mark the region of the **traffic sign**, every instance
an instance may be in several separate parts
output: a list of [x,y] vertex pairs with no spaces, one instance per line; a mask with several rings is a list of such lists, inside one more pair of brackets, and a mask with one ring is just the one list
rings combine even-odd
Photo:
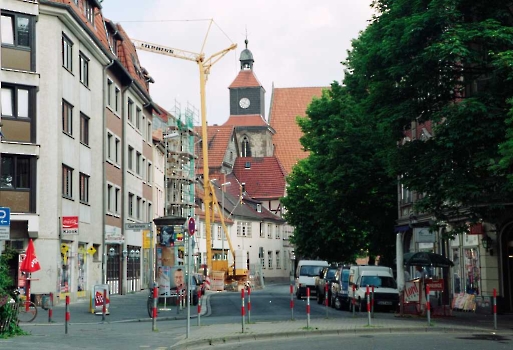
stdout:
[[10,238],[10,208],[6,207],[0,207],[0,240],[9,240]]
[[125,223],[125,230],[131,230],[136,231],[145,230],[149,230],[151,227],[151,223]]
[[195,221],[193,217],[190,217],[188,223],[188,227],[189,233],[191,236],[194,235],[195,231]]
[[6,207],[0,207],[0,226],[10,226],[10,208]]

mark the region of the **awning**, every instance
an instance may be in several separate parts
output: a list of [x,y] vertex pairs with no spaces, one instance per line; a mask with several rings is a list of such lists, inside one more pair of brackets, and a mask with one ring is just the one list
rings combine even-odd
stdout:
[[401,225],[399,226],[395,226],[394,228],[394,232],[405,232],[409,230],[410,228],[410,226],[408,225]]

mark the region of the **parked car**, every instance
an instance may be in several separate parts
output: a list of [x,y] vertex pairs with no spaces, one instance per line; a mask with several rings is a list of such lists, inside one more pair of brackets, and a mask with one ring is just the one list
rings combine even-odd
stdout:
[[390,267],[364,265],[366,266],[351,266],[349,276],[349,288],[355,285],[355,291],[356,307],[361,311],[366,311],[366,292],[367,286],[371,287],[374,286],[374,302],[375,308],[386,308],[393,311],[396,310],[399,304],[399,294],[392,270]]
[[341,266],[336,270],[334,278],[331,284],[331,306],[339,310],[343,309],[347,309],[348,305],[349,291],[349,278],[350,266],[346,265]]
[[328,295],[327,299],[328,301],[328,305],[331,305],[331,284],[334,279],[336,271],[337,271],[338,267],[332,265],[332,266],[321,268],[323,269],[319,272],[319,276],[316,278],[315,283],[317,303],[321,304],[325,301],[326,297],[325,292],[326,284],[328,287]]
[[319,273],[323,267],[329,266],[328,261],[316,260],[300,260],[297,266],[295,277],[295,291],[297,299],[301,299],[302,297],[307,295],[307,289],[309,289],[311,294],[316,292],[315,285],[315,278],[318,277]]

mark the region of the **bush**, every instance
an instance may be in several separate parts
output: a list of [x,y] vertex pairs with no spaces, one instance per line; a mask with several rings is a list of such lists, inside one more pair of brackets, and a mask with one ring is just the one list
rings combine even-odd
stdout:
[[18,324],[16,303],[9,302],[13,299],[14,283],[9,273],[9,261],[16,257],[16,251],[8,247],[7,246],[0,256],[0,337],[7,337],[22,334],[26,334],[19,326]]

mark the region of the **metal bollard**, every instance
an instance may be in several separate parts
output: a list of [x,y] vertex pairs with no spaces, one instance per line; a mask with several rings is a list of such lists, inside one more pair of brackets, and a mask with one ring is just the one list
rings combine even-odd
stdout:
[[69,307],[70,300],[69,295],[66,295],[65,304],[65,334],[68,334],[68,324],[70,320],[70,316]]
[[251,289],[249,285],[248,287],[248,303],[247,307],[248,315],[248,323],[252,322],[251,321],[251,316],[250,318],[251,312],[251,300],[250,302]]
[[201,308],[201,298],[202,296],[201,291],[201,287],[200,290],[198,292],[198,298],[197,315],[197,325],[200,326],[200,322]]
[[244,289],[245,288],[241,289],[241,309],[242,327],[242,333],[244,333],[245,325],[245,313],[244,296]]
[[430,289],[429,285],[426,285],[426,306],[427,314],[428,326],[432,325],[431,324],[430,319],[431,319],[430,308],[430,301],[429,299]]
[[375,289],[374,284],[371,289],[371,317],[374,318],[374,287]]
[[156,326],[157,312],[158,294],[158,287],[154,287],[153,290],[153,303],[152,316],[153,314],[152,323],[152,331],[156,331]]
[[102,315],[102,319],[103,323],[105,321],[106,311],[106,305],[107,295],[107,291],[108,290],[104,289],[103,294],[103,298]]
[[494,329],[497,330],[497,306],[496,299],[497,295],[495,287],[493,290],[493,306],[494,324]]
[[368,326],[372,325],[371,324],[371,320],[370,303],[370,298],[369,285],[367,285],[366,288],[366,304],[368,316]]
[[293,292],[293,288],[294,288],[292,284],[290,286],[290,302],[291,316],[291,320],[295,319],[294,318],[294,305]]
[[306,288],[307,296],[307,304],[306,308],[307,314],[307,328],[311,327],[310,326],[310,288],[308,287]]
[[49,295],[50,301],[49,301],[48,318],[48,322],[50,323],[52,322],[53,310],[53,293],[52,291]]

